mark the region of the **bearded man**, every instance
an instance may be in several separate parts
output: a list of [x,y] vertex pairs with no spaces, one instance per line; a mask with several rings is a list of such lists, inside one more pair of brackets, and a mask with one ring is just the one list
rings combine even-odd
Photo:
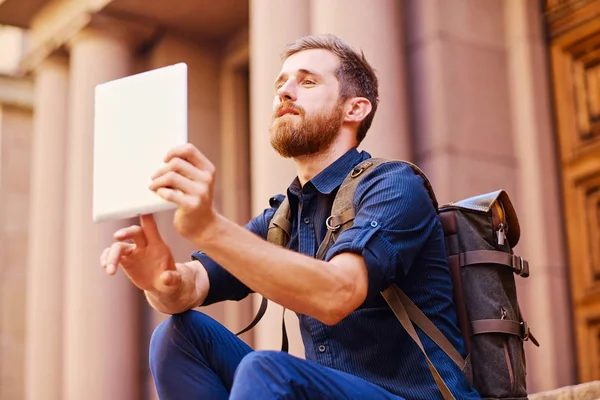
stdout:
[[[112,275],[120,265],[133,283],[145,292],[148,301],[155,310],[172,315],[155,329],[150,346],[150,366],[160,399],[431,399],[442,398],[421,351],[403,329],[379,293],[393,283],[401,287],[465,357],[465,348],[457,323],[441,225],[420,176],[405,164],[396,161],[378,165],[358,184],[354,197],[355,219],[352,227],[343,231],[321,260],[314,257],[327,231],[327,218],[340,185],[355,167],[372,156],[356,149],[367,133],[377,109],[378,79],[364,56],[333,35],[303,37],[286,48],[280,74],[276,77],[273,119],[270,132],[272,146],[281,156],[294,159],[298,174],[284,195],[272,197],[270,207],[243,228],[219,215],[213,208],[214,165],[191,144],[174,148],[165,156],[165,164],[154,174],[150,189],[165,199],[179,205],[173,221],[178,233],[202,250],[192,254],[192,262],[176,263],[159,233],[152,216],[141,216],[141,223],[115,232],[116,242],[101,254],[101,265]],[[298,314],[307,359],[275,351],[255,351],[219,323],[192,308],[226,300],[240,300],[254,291]],[[455,363],[426,336],[421,339],[432,363],[457,399],[479,398]],[[266,241],[269,223],[286,196],[291,213],[288,249]]]

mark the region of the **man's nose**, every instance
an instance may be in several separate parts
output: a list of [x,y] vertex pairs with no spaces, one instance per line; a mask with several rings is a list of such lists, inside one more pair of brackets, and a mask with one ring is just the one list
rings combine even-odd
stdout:
[[292,102],[297,100],[296,96],[296,92],[293,86],[293,82],[288,81],[283,84],[277,91],[277,96],[279,97],[280,101],[280,102],[287,101],[292,101]]

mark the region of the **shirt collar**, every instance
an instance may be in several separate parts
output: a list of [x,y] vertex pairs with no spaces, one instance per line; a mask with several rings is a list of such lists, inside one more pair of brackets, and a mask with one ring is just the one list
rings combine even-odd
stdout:
[[[339,187],[347,176],[350,170],[365,159],[371,158],[370,156],[366,151],[358,152],[356,148],[352,148],[309,181],[306,183],[305,187],[312,185],[317,190],[323,194],[329,194],[335,189]],[[297,196],[301,193],[301,189],[299,180],[296,176],[296,178],[289,187],[289,192]]]

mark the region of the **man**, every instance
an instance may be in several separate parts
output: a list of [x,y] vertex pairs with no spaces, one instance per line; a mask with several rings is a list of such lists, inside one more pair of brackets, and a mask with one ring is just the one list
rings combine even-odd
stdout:
[[[154,174],[150,189],[179,206],[173,221],[177,231],[203,251],[193,254],[193,262],[175,263],[151,216],[142,216],[140,226],[132,226],[115,232],[116,243],[102,253],[101,263],[111,275],[119,264],[134,284],[144,291],[150,304],[160,312],[173,315],[155,330],[150,347],[150,365],[159,395],[163,399],[429,399],[442,398],[419,349],[403,329],[378,292],[396,282],[429,317],[464,356],[465,351],[457,324],[441,226],[421,178],[404,164],[393,162],[378,166],[358,184],[354,200],[356,215],[353,227],[343,232],[322,261],[313,258],[326,230],[326,224],[337,189],[351,170],[371,155],[356,150],[370,126],[377,107],[378,96],[377,77],[365,58],[339,39],[331,35],[304,37],[287,47],[281,71],[275,82],[274,114],[270,132],[272,145],[281,155],[294,159],[298,175],[286,192],[291,207],[292,231],[288,250],[265,241],[268,224],[284,196],[272,197],[270,207],[243,228],[221,217],[212,207],[215,167],[191,144],[172,149],[165,158],[165,165]],[[254,351],[215,320],[190,308],[220,301],[241,299],[254,291],[299,314],[307,361],[282,352]],[[457,399],[479,398],[455,364],[429,339],[422,337],[427,353]]]

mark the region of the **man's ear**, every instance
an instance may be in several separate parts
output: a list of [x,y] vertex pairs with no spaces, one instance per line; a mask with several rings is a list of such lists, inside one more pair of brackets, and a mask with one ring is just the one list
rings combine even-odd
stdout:
[[372,106],[370,102],[367,98],[361,97],[355,97],[348,100],[346,104],[344,116],[344,122],[350,122],[359,123],[367,117],[372,110]]

